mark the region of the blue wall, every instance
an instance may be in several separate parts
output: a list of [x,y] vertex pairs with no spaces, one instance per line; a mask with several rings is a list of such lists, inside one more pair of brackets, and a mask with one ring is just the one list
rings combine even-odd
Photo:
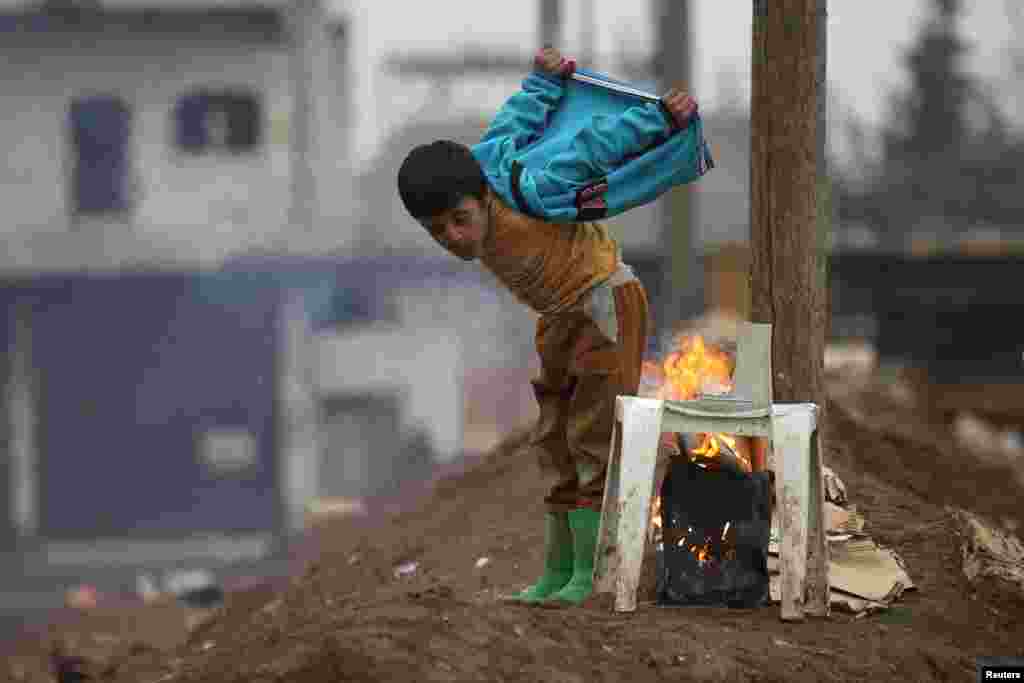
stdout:
[[[0,308],[8,310],[3,343],[10,349],[16,300],[32,303],[34,365],[39,373],[40,533],[48,538],[89,538],[106,535],[175,536],[199,531],[238,532],[280,528],[282,520],[279,478],[276,466],[277,427],[276,382],[281,304],[285,291],[301,291],[316,329],[389,318],[393,315],[392,294],[396,288],[434,279],[480,282],[479,273],[448,263],[409,261],[335,261],[254,262],[209,273],[140,273],[43,275],[11,282],[0,290]],[[197,435],[212,427],[243,427],[257,436],[258,465],[250,471],[236,476],[215,476],[197,458]]]

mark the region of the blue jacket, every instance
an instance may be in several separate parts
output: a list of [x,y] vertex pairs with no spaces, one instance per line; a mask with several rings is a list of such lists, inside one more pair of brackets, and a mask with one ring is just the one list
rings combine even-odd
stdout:
[[[496,115],[479,143],[470,148],[493,190],[508,204],[527,214],[554,222],[570,222],[608,218],[653,200],[672,187],[694,181],[714,166],[703,132],[703,122],[696,114],[685,129],[675,130],[671,115],[656,101],[589,83],[533,72],[524,79],[521,90],[511,97]],[[613,84],[626,85],[602,75],[577,69],[576,73]]]

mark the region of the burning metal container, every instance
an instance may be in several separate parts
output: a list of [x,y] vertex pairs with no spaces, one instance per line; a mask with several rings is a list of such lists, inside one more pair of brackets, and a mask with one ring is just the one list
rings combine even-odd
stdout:
[[660,542],[657,546],[658,575],[657,600],[661,605],[709,605],[750,608],[766,605],[769,600],[768,550],[771,528],[773,483],[771,471],[749,473],[739,468],[722,466],[722,460],[705,464],[681,456],[672,460],[660,489]]
[[[662,443],[673,456],[652,511],[652,532],[657,550],[657,599],[660,605],[724,605],[736,607],[757,607],[769,602],[768,548],[771,528],[773,479],[765,464],[766,444],[762,440],[717,433],[662,436]],[[673,349],[660,361],[643,363],[642,395],[672,401],[685,401],[704,396],[725,395],[734,390],[735,343],[706,340],[699,334],[680,334],[673,342]]]

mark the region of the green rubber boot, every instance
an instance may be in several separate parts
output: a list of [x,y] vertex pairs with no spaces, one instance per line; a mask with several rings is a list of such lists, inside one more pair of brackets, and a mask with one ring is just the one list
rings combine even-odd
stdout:
[[593,594],[593,577],[595,554],[601,516],[600,511],[586,508],[577,508],[568,513],[570,527],[572,532],[574,561],[572,577],[564,587],[550,595],[546,602],[555,604],[564,603],[578,605]]
[[563,512],[547,512],[545,516],[545,549],[544,572],[538,581],[526,589],[510,597],[511,601],[529,603],[539,603],[566,585],[573,575],[574,565],[573,537],[570,530],[568,513]]

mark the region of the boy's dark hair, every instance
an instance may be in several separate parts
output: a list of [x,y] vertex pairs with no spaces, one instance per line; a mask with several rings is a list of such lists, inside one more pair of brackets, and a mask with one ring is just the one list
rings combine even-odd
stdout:
[[481,167],[465,145],[449,140],[438,140],[432,143],[417,146],[408,153],[399,170],[397,180],[400,197],[407,211],[416,219],[430,218],[455,207],[463,198],[470,196],[481,199],[485,196],[487,184]]

